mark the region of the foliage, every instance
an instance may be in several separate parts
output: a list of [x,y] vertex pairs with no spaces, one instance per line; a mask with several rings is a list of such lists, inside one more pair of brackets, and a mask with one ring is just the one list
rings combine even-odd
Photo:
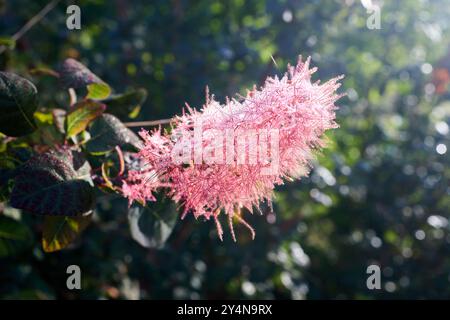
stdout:
[[[48,145],[29,143],[29,146],[42,150],[25,162],[12,169],[4,182],[8,186],[13,179],[8,203],[13,207],[34,214],[46,216],[43,225],[42,243],[44,251],[53,252],[67,247],[89,224],[95,202],[94,176],[92,166],[85,158],[89,153],[104,156],[96,159],[100,166],[97,170],[102,170],[103,176],[95,181],[100,189],[104,186],[115,189],[104,169],[108,153],[116,148],[123,162],[123,155],[119,148],[129,145],[139,146],[140,139],[118,119],[112,115],[104,113],[108,106],[92,99],[106,99],[110,94],[103,94],[99,88],[92,89],[94,84],[110,88],[86,67],[74,59],[66,59],[58,72],[51,73],[59,78],[63,88],[68,89],[70,98],[66,110],[55,115],[50,108],[36,110],[37,92],[36,88],[30,81],[12,73],[0,73],[2,81],[0,88],[0,95],[5,98],[2,101],[4,124],[0,130],[7,150],[10,142],[18,142],[8,136],[25,136],[30,133],[30,129],[36,130],[34,115],[41,120],[41,125],[45,127],[53,126],[55,132],[62,126],[55,121],[57,116],[59,123],[65,123],[63,142]],[[165,228],[163,237],[159,233],[160,226],[156,224],[158,243],[165,239],[172,229],[161,219],[161,223]],[[87,89],[87,95],[80,102],[75,102],[77,98],[74,89],[79,89],[84,87]],[[3,253],[14,254],[13,247],[5,241]],[[29,125],[7,126],[10,124],[23,122]],[[5,231],[5,239],[16,239]],[[16,240],[24,240],[23,230],[22,235],[18,234]],[[7,161],[20,161],[16,158],[9,157]],[[12,224],[9,220],[4,220],[4,224]],[[50,138],[57,140],[56,136]]]
[[[321,298],[450,298],[449,279],[449,154],[442,146],[449,147],[450,97],[448,86],[450,77],[448,9],[444,0],[384,1],[381,14],[381,30],[366,29],[367,12],[360,1],[286,1],[282,0],[184,1],[120,1],[88,0],[79,2],[82,9],[82,31],[65,30],[65,6],[60,6],[38,25],[0,56],[0,67],[36,84],[39,102],[34,102],[32,86],[28,86],[29,98],[21,103],[37,127],[14,139],[2,136],[0,144],[0,197],[8,200],[14,188],[14,179],[26,162],[56,146],[63,146],[83,154],[93,170],[96,199],[86,233],[64,250],[50,254],[43,252],[40,239],[45,222],[43,217],[12,209],[9,202],[1,203],[0,238],[0,296],[7,298],[274,298],[314,299]],[[326,79],[337,74],[346,74],[343,86],[348,96],[341,100],[337,118],[341,128],[329,136],[330,149],[318,158],[316,168],[306,180],[286,185],[278,191],[273,214],[267,210],[265,217],[250,217],[249,222],[259,230],[254,242],[245,232],[238,233],[238,246],[228,237],[223,244],[217,240],[213,229],[190,218],[178,225],[159,249],[143,247],[133,240],[127,222],[130,217],[127,202],[113,195],[111,188],[120,172],[120,157],[113,143],[101,141],[90,152],[87,147],[95,129],[112,128],[94,112],[97,117],[75,125],[77,134],[68,134],[67,114],[74,111],[67,92],[55,76],[61,73],[59,63],[67,58],[79,60],[96,73],[100,87],[88,89],[86,83],[76,91],[81,103],[106,104],[104,112],[119,119],[152,120],[170,117],[179,112],[186,101],[193,106],[201,106],[205,85],[209,84],[220,100],[259,79],[284,72],[277,67],[295,60],[298,53],[312,56],[313,64],[319,67],[317,78]],[[48,1],[13,0],[0,7],[1,38],[7,39]],[[70,293],[65,287],[65,269],[75,262],[83,270],[83,291]],[[381,265],[383,290],[370,291],[366,287],[366,267],[374,263]],[[67,163],[64,169],[53,169],[40,173],[47,178],[40,183],[66,182],[66,176],[78,177]],[[6,120],[2,109],[0,130],[16,130],[18,136],[26,125],[16,114],[17,126]],[[145,88],[150,99],[119,99],[113,88],[125,94]],[[162,222],[152,224],[152,212],[168,212],[170,204],[156,203],[154,208],[140,213],[150,215],[150,225],[163,226]],[[67,222],[69,228],[60,236],[59,245],[84,228]],[[10,95],[0,96],[1,108],[17,104]],[[124,144],[124,161],[133,166],[126,149],[134,146]],[[159,229],[139,229],[149,238]],[[51,217],[62,224],[68,217]],[[135,104],[141,105],[139,116],[134,113]]]
[[17,75],[10,73],[0,72],[0,95],[2,118],[0,125],[1,132],[10,136],[21,136],[33,132],[35,129],[35,124],[33,118],[33,114],[36,109],[37,89],[31,82]]

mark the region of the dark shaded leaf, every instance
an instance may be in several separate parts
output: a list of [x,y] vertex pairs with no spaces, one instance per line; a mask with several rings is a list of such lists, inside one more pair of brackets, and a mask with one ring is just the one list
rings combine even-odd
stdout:
[[33,132],[36,128],[33,115],[37,108],[37,89],[30,81],[15,74],[3,72],[0,72],[0,131],[6,135],[15,137],[25,135]]
[[148,248],[159,248],[163,247],[165,243],[171,235],[172,231],[175,226],[178,219],[178,213],[175,207],[172,203],[167,205],[160,203],[148,203],[146,207],[144,207],[137,205],[133,206],[129,209],[128,216],[129,224],[132,237],[141,245]]
[[73,59],[69,58],[64,61],[60,69],[60,80],[63,87],[67,89],[72,88],[76,89],[86,87],[88,90],[88,94],[87,98],[96,99],[105,99],[110,95],[111,91],[110,87],[90,70],[85,66],[79,62]]
[[32,237],[31,232],[27,226],[11,218],[4,216],[0,216],[0,258],[16,254],[28,246],[31,242]]
[[61,84],[67,89],[72,88],[76,89],[86,87],[90,84],[97,83],[103,83],[103,81],[98,77],[90,70],[85,66],[81,63],[74,59],[70,58],[65,60],[62,64],[60,68]]
[[129,129],[118,119],[114,116],[109,114],[104,114],[93,122],[89,131],[91,135],[91,139],[87,142],[86,147],[89,152],[95,154],[102,154],[112,150],[117,146],[121,146],[121,147],[129,145],[139,148],[141,145],[141,141],[136,134]]
[[75,171],[78,178],[87,181],[92,185],[91,173],[91,167],[89,163],[81,152],[79,152],[68,150],[62,152],[54,153],[56,157],[65,162],[70,163],[72,167]]
[[92,213],[91,215],[78,217],[64,217],[46,216],[44,222],[42,241],[42,245],[45,252],[53,252],[58,251],[66,247],[76,239],[86,228],[91,223]]
[[12,191],[10,202],[13,207],[26,210],[32,213],[43,215],[76,216],[85,214],[91,210],[94,202],[94,192],[89,172],[90,168],[89,164],[77,153],[67,150],[59,153],[52,152],[35,156],[31,159],[21,168],[19,173],[16,177],[14,187]]
[[9,148],[7,152],[2,154],[0,157],[0,167],[3,168],[8,168],[13,169],[15,168],[22,163],[28,161],[32,156],[32,152],[30,148],[26,147],[17,147],[13,148]]
[[90,122],[96,118],[103,113],[106,107],[105,105],[94,101],[87,100],[78,103],[74,106],[74,110],[67,115],[66,122],[66,127],[67,137],[71,137],[76,135],[85,130]]
[[131,117],[130,115],[133,115],[139,112],[141,106],[146,100],[148,95],[147,90],[142,88],[132,91],[119,95],[113,96],[103,102],[107,105],[108,112],[120,118]]

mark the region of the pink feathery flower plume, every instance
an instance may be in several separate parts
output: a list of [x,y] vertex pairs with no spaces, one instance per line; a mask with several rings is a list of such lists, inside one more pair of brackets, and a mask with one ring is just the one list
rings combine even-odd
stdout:
[[310,59],[302,63],[301,56],[296,66],[288,66],[288,72],[281,78],[269,77],[261,88],[254,88],[238,99],[227,99],[226,104],[221,104],[207,93],[206,103],[200,111],[187,107],[187,113],[173,119],[171,133],[162,134],[159,129],[150,133],[142,129],[140,134],[145,144],[138,154],[142,164],[140,170],[130,171],[123,185],[123,194],[131,201],[155,201],[153,193],[162,188],[170,197],[184,208],[182,219],[188,212],[197,217],[214,218],[220,239],[222,240],[223,230],[218,218],[221,213],[226,214],[233,239],[236,241],[233,226],[233,218],[249,228],[254,239],[255,232],[241,216],[241,209],[245,208],[251,212],[265,201],[270,205],[275,186],[283,184],[283,180],[299,178],[308,174],[315,151],[325,146],[323,135],[326,130],[338,127],[335,121],[335,103],[342,95],[336,93],[341,77],[334,78],[325,83],[311,82],[311,76],[317,69],[309,67]]

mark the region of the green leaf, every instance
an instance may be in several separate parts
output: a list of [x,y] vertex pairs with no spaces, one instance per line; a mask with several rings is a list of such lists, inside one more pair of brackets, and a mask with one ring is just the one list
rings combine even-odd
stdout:
[[37,120],[38,126],[40,125],[38,124],[47,125],[52,125],[53,123],[53,116],[51,112],[46,112],[36,111],[34,114],[34,119]]
[[75,217],[64,217],[46,216],[44,221],[42,241],[42,245],[45,252],[55,252],[67,247],[71,243],[84,231],[91,221],[92,214],[87,216]]
[[129,129],[118,119],[112,115],[108,114],[104,114],[93,122],[89,131],[91,135],[91,139],[87,142],[86,147],[89,152],[95,154],[103,154],[112,150],[117,146],[123,147],[129,145],[138,148],[141,146],[141,141],[134,132]]
[[109,97],[111,93],[111,88],[105,83],[94,83],[87,86],[88,94],[85,98],[97,100],[101,100],[105,99]]
[[0,202],[3,202],[8,200],[12,187],[12,181],[15,175],[16,171],[12,169],[8,169],[0,168]]
[[168,203],[170,200],[163,200],[155,203],[148,203],[146,207],[144,207],[137,205],[130,207],[128,214],[128,219],[132,237],[141,245],[148,248],[162,248],[170,236],[178,220],[178,213],[173,203]]
[[0,37],[0,45],[3,46],[4,46],[10,49],[14,49],[15,48],[16,42],[14,39],[7,37]]
[[17,168],[25,161],[29,158],[29,152],[26,148],[16,147],[0,152],[0,202],[8,201],[14,184],[14,179],[17,174]]
[[20,168],[19,173],[15,178],[14,185],[11,195],[10,203],[13,207],[26,210],[32,213],[43,215],[70,216],[77,216],[84,215],[91,210],[94,203],[94,192],[90,175],[90,166],[79,153],[68,150],[57,152],[51,152],[38,155],[32,158]]
[[142,104],[144,103],[148,96],[147,90],[141,88],[120,95],[116,95],[111,97],[103,102],[107,105],[108,112],[120,118],[130,117],[131,118],[135,117],[138,113]]
[[48,293],[49,292],[44,292],[38,289],[20,289],[20,290],[9,293],[1,298],[4,300],[54,300],[55,296]]
[[59,78],[59,73],[52,69],[47,67],[39,67],[29,70],[29,71],[31,75],[38,76],[49,76],[57,78]]
[[73,111],[69,113],[66,119],[66,127],[67,137],[71,137],[76,135],[85,130],[90,122],[102,114],[105,110],[106,106],[100,103],[93,101],[83,101],[76,104]]
[[0,72],[0,131],[6,135],[16,137],[32,133],[36,128],[36,126],[33,118],[33,114],[37,108],[37,89],[30,81],[17,75],[12,73]]
[[11,218],[4,216],[0,216],[0,258],[13,255],[19,252],[25,248],[31,243],[32,237],[31,232],[27,226]]
[[79,62],[73,59],[66,59],[63,63],[60,69],[60,81],[63,87],[67,89],[72,88],[76,89],[86,87],[88,91],[87,98],[94,99],[105,99],[111,94],[111,89],[108,85],[85,66]]

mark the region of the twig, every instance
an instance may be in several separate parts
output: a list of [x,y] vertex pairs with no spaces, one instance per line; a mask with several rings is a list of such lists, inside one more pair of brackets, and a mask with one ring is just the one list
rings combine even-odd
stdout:
[[69,104],[70,102],[70,107],[73,107],[77,102],[77,97],[76,92],[73,88],[69,88],[68,91],[70,100]]
[[[39,22],[52,10],[56,7],[56,5],[62,0],[54,0],[50,2],[43,8],[43,9],[28,21],[19,31],[14,34],[11,38],[15,43],[30,30],[33,26]],[[1,54],[5,51],[7,47],[5,46],[0,46],[0,54]]]
[[166,124],[168,124],[173,120],[169,119],[160,119],[162,120],[146,121],[129,122],[123,123],[128,127],[137,127],[154,126]]
[[118,155],[120,166],[120,167],[118,175],[119,177],[122,176],[125,170],[125,163],[123,153],[120,147],[118,146],[116,146],[115,149]]

